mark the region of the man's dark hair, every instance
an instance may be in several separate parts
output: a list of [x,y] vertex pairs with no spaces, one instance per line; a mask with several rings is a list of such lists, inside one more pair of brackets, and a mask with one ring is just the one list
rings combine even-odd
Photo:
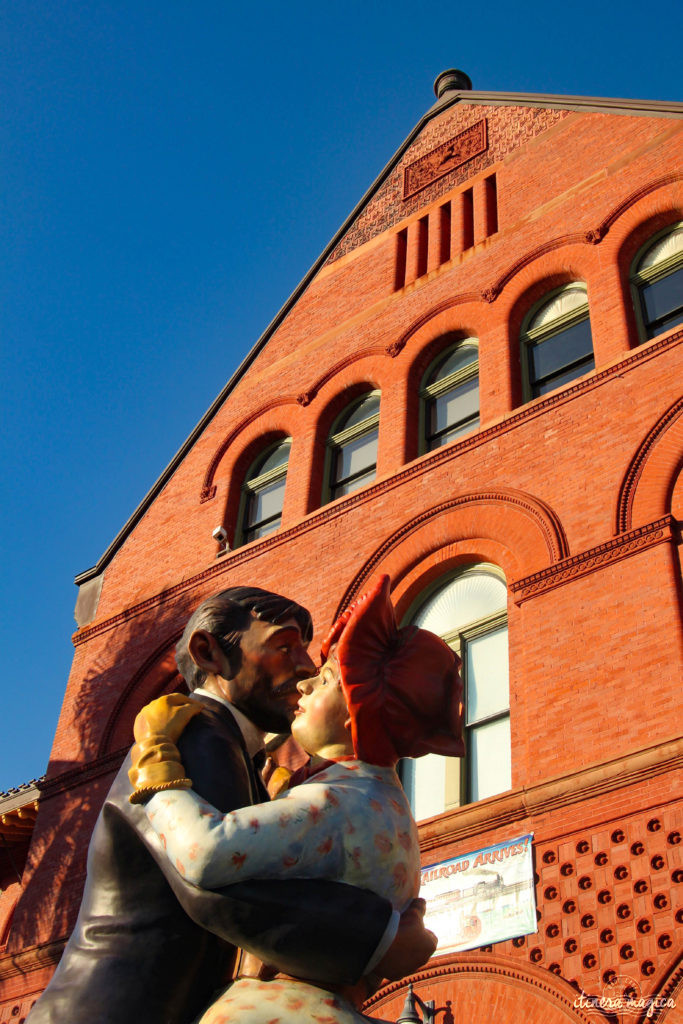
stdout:
[[235,672],[239,669],[241,637],[253,617],[276,625],[293,618],[299,626],[304,642],[309,644],[313,633],[312,621],[309,611],[290,599],[255,587],[242,586],[229,588],[207,599],[198,607],[190,618],[176,647],[176,665],[191,692],[202,685],[207,674],[195,664],[188,650],[189,639],[195,630],[204,629],[216,637],[230,661],[231,671]]

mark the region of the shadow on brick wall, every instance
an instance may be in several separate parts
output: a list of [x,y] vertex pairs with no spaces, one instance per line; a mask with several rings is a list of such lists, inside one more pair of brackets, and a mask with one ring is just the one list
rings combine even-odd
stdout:
[[[72,704],[70,733],[62,743],[74,749],[74,759],[52,759],[42,783],[38,815],[22,880],[22,889],[8,938],[9,954],[69,937],[75,923],[85,881],[88,844],[100,807],[133,739],[132,726],[136,712],[152,698],[186,688],[174,665],[173,652],[183,627],[198,601],[179,600],[177,594],[173,600],[158,605],[144,617],[138,617],[111,630],[105,644],[97,644],[97,655],[86,668]],[[64,728],[65,712],[63,708],[56,736]]]

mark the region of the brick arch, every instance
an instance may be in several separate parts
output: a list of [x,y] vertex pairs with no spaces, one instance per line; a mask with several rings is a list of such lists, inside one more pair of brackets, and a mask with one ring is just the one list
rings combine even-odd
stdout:
[[104,729],[97,756],[109,754],[131,745],[132,741],[134,719],[141,708],[150,701],[163,694],[178,691],[187,692],[186,686],[176,667],[175,660],[175,646],[182,633],[182,629],[167,638],[143,664],[132,677],[120,695]]
[[[311,512],[320,507],[323,490],[328,438],[335,420],[349,404],[368,391],[377,390],[386,395],[387,383],[382,372],[382,364],[386,358],[382,349],[371,355],[366,351],[361,359],[349,361],[333,376],[326,380],[320,402],[313,418],[309,420],[315,450],[307,483],[306,512]],[[380,405],[380,417],[384,414]]]
[[[520,257],[498,278],[492,286],[483,292],[482,297],[488,302],[493,302],[508,284],[536,261],[571,246],[579,245],[583,247],[585,252],[589,252],[586,246],[592,247],[600,243],[605,236],[624,214],[636,204],[665,187],[677,184],[683,179],[683,174],[676,171],[648,183],[631,193],[623,200],[614,206],[594,228],[557,237],[546,242]],[[555,259],[561,266],[562,260]]]
[[384,348],[373,346],[358,352],[351,354],[338,361],[315,380],[315,382],[297,396],[297,402],[303,406],[309,405],[324,387],[345,370],[357,363],[364,361],[369,357],[381,356],[384,352]]
[[551,292],[565,285],[576,283],[589,287],[592,268],[592,255],[589,250],[575,248],[572,259],[565,251],[555,254],[553,259],[547,259],[536,267],[530,267],[528,271],[519,275],[514,293],[511,297],[508,316],[510,343],[518,346],[520,333],[524,319],[534,305]]
[[[626,327],[632,348],[641,344],[638,329],[631,284],[631,273],[634,260],[640,249],[657,233],[683,219],[683,188],[681,184],[682,175],[670,175],[652,184],[651,188],[638,190],[614,210],[609,221],[611,229],[609,243],[615,248]],[[668,195],[664,196],[657,193],[668,185]]]
[[623,211],[620,218],[619,231],[615,231],[617,238],[617,258],[620,270],[628,282],[633,261],[638,252],[652,236],[683,219],[683,194],[676,202],[673,198],[664,208],[659,202],[654,208],[652,202],[643,201],[628,211],[629,217],[625,215],[627,211]]
[[[465,331],[478,338],[480,330],[473,325],[481,318],[482,324],[487,313],[485,304],[478,293],[469,292],[447,298],[416,318],[404,332],[386,347],[386,353],[395,358],[414,337],[421,344],[433,342],[443,335],[455,331]],[[462,306],[468,307],[463,311]]]
[[[460,341],[470,338],[479,341],[479,336],[475,329],[461,326],[457,328],[441,331],[415,353],[408,370],[409,388],[414,389],[419,388],[428,369],[436,361],[440,354],[453,347]],[[459,323],[462,318],[458,318]]]
[[683,954],[679,954],[657,990],[649,995],[656,999],[662,1004],[655,1007],[650,1014],[646,1008],[638,1019],[638,1024],[657,1024],[664,1021],[668,1024],[679,1024],[683,1019]]
[[383,988],[364,1006],[364,1012],[377,1013],[380,1018],[394,1020],[399,1017],[406,997],[408,983],[412,983],[420,997],[434,999],[438,1008],[449,1008],[457,1021],[523,1021],[528,1024],[604,1024],[610,1018],[597,1008],[579,1005],[579,992],[565,980],[545,970],[509,957],[472,952],[439,960],[419,973]]
[[618,534],[653,521],[670,512],[675,484],[683,466],[683,397],[664,413],[642,441],[632,459],[622,481],[617,502],[615,533]]
[[376,374],[368,373],[361,373],[346,376],[344,380],[339,381],[338,385],[329,396],[318,412],[315,423],[315,435],[325,444],[336,419],[352,402],[371,391],[382,391],[381,383],[378,379]]
[[387,572],[393,579],[400,612],[412,598],[415,585],[412,574],[417,567],[422,585],[429,582],[420,566],[428,567],[433,576],[465,561],[492,561],[503,569],[509,583],[557,562],[569,554],[565,534],[559,519],[550,507],[532,496],[520,491],[498,489],[461,495],[433,507],[406,523],[374,551],[353,579],[339,605],[338,614],[365,586],[375,572]]
[[[632,192],[623,200],[614,206],[594,231],[595,241],[599,240],[607,234],[625,213],[629,212],[640,203],[663,188],[678,185],[683,181],[683,172],[672,172],[659,178],[649,182]],[[656,214],[662,212],[661,200],[657,198],[654,202],[657,208]],[[679,192],[677,211],[681,212],[681,197]]]
[[258,407],[255,411],[241,420],[222,440],[213,454],[205,473],[199,498],[200,502],[208,501],[215,496],[216,488],[214,481],[219,468],[226,455],[235,441],[256,424],[268,425],[278,423],[277,427],[270,426],[271,432],[278,432],[285,436],[291,436],[290,426],[285,426],[285,418],[282,414],[282,409],[296,410],[297,404],[294,398],[278,398]]
[[593,274],[594,253],[590,247],[574,245],[561,248],[536,261],[530,261],[521,268],[511,285],[507,298],[507,313],[506,318],[509,362],[512,369],[511,400],[513,408],[520,405],[525,401],[523,394],[520,333],[525,318],[534,305],[550,293],[564,285],[578,283],[587,286],[590,304],[590,281]]

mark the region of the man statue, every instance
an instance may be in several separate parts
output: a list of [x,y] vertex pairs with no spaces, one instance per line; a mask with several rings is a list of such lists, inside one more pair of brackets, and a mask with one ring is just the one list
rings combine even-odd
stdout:
[[[424,930],[419,914],[408,912],[399,920],[388,902],[366,891],[324,880],[252,881],[209,892],[184,881],[167,860],[141,806],[130,803],[129,756],[111,787],[94,830],[88,854],[88,875],[78,920],[55,975],[29,1016],[28,1024],[189,1024],[233,973],[238,945],[283,972],[328,985],[353,985],[369,973],[394,979],[418,969],[434,951],[433,936]],[[178,668],[204,709],[186,727],[177,744],[195,791],[224,812],[268,799],[254,760],[263,752],[265,732],[288,731],[299,696],[295,685],[316,672],[307,650],[312,634],[311,616],[304,608],[286,598],[255,588],[237,586],[204,601],[191,617],[175,652]]]

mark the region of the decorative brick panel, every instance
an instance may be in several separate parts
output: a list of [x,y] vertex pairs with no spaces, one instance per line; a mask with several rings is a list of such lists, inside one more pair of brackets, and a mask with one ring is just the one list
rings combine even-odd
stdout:
[[[332,263],[342,256],[381,233],[502,159],[566,117],[568,111],[523,107],[474,107],[457,104],[429,122],[411,148],[398,163],[329,257],[328,263]],[[480,125],[483,117],[488,122],[488,146],[435,180],[404,196],[404,177],[407,171],[412,184],[411,169],[437,149],[450,143]]]

